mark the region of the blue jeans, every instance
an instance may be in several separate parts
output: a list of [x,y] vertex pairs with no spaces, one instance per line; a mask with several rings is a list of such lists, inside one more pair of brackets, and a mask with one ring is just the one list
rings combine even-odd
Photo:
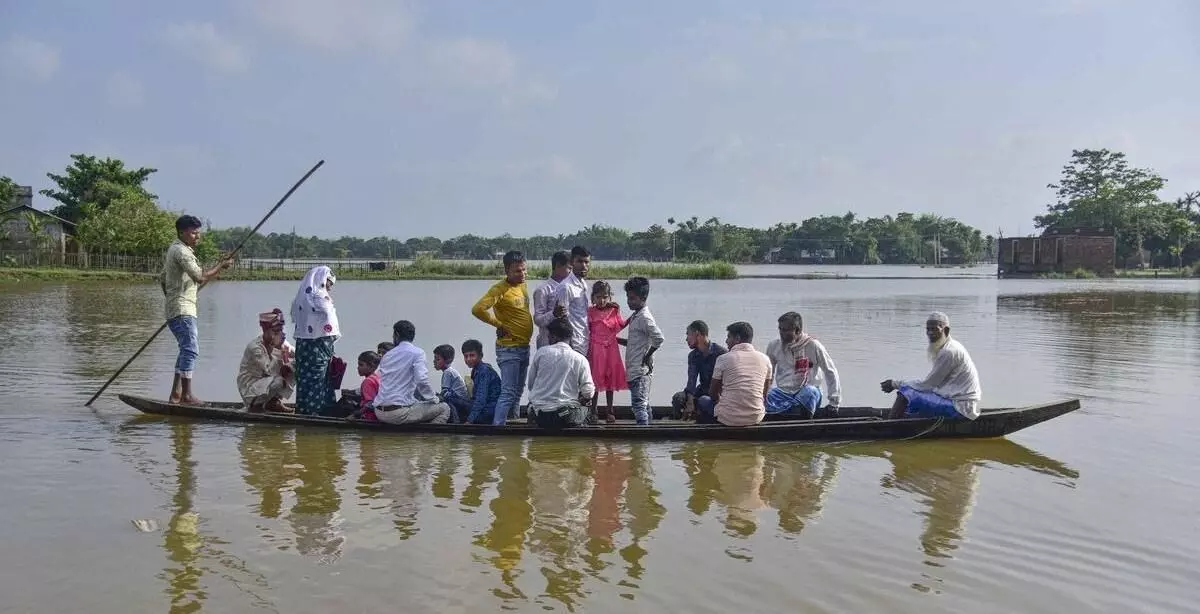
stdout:
[[898,389],[898,393],[906,398],[908,403],[905,415],[909,417],[932,417],[963,418],[962,414],[958,412],[952,401],[931,391],[920,391],[907,386],[902,386]]
[[191,380],[198,355],[198,335],[197,322],[194,316],[182,315],[168,320],[168,326],[178,342],[179,350],[174,372],[182,378]]
[[715,410],[715,405],[710,396],[703,396],[695,399],[695,406],[697,414],[697,423],[702,423],[709,424],[716,423]]
[[497,345],[496,354],[501,377],[501,389],[492,421],[492,425],[503,425],[509,417],[515,419],[518,415],[520,399],[523,393],[530,360],[530,350],[529,346],[519,347],[507,347]]
[[652,375],[646,374],[627,382],[631,397],[631,408],[638,424],[648,424],[652,417],[652,413],[648,401],[651,385]]
[[777,387],[771,387],[765,399],[766,413],[773,414],[791,412],[799,408],[811,417],[820,407],[823,396],[820,389],[814,385],[808,384],[791,394]]

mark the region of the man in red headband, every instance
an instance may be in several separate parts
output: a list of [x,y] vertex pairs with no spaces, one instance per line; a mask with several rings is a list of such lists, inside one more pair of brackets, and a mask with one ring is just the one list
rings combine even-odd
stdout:
[[285,341],[284,318],[281,310],[276,308],[271,311],[259,314],[259,325],[263,332],[245,347],[237,379],[238,391],[249,411],[291,412],[283,404],[283,400],[290,398],[295,390],[295,381],[293,369],[291,365],[294,354],[294,348]]

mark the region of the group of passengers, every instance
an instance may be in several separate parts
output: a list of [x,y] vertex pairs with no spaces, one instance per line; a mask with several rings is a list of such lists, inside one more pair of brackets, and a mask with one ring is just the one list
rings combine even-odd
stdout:
[[[528,421],[552,430],[599,422],[598,394],[606,393],[604,420],[614,423],[613,392],[629,389],[633,416],[638,424],[649,424],[654,416],[649,403],[656,354],[665,338],[648,307],[650,284],[646,277],[632,277],[623,285],[629,316],[624,316],[606,281],[587,282],[591,253],[578,246],[552,255],[550,276],[529,296],[523,253],[512,250],[503,256],[504,276],[475,303],[470,313],[496,329],[496,368],[484,361],[484,344],[471,338],[459,346],[471,377],[465,379],[453,366],[456,351],[448,344],[434,348],[434,367],[441,373],[438,389],[431,384],[425,351],[414,345],[417,330],[409,320],[394,323],[391,341],[358,356],[360,408],[352,418],[398,424],[422,422],[502,425],[518,416],[520,401],[528,385]],[[685,327],[689,352],[686,386],[671,399],[676,416],[729,426],[755,426],[771,413],[800,418],[837,418],[841,395],[840,375],[825,345],[804,331],[801,315],[791,310],[778,318],[778,337],[767,344],[765,353],[754,348],[754,329],[747,321],[728,324],[724,346],[710,339],[707,323],[698,319]],[[295,412],[322,416],[335,404],[345,366],[333,352],[340,330],[331,292],[336,280],[331,268],[319,265],[306,272],[290,308],[296,345],[286,342],[284,313],[279,308],[258,315],[262,333],[246,346],[236,382],[244,403],[254,411],[293,412],[283,401],[296,394]],[[975,366],[962,344],[950,337],[949,319],[942,311],[929,314],[925,326],[932,369],[924,379],[881,381],[882,391],[897,393],[890,417],[976,418],[979,414],[980,386]],[[195,361],[195,289],[227,264],[202,272],[191,249],[199,230],[186,215],[176,224],[181,238],[168,251],[163,273],[169,323],[181,346],[172,402],[199,403],[190,393],[190,367]],[[186,378],[186,399],[178,382]]]

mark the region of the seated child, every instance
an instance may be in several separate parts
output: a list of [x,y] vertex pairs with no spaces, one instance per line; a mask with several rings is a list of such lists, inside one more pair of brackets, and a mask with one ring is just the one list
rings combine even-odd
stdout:
[[463,378],[452,365],[456,353],[452,346],[443,344],[436,347],[433,351],[435,369],[443,372],[441,378],[441,387],[440,394],[442,401],[450,405],[452,409],[448,423],[465,423],[472,401],[468,396],[465,382]]
[[499,375],[493,367],[483,361],[483,347],[481,341],[470,339],[463,343],[461,347],[465,364],[471,369],[472,389],[472,400],[469,411],[467,422],[473,424],[492,424],[496,406],[500,393],[501,381]]
[[360,413],[358,417],[363,420],[372,421],[377,421],[374,411],[373,402],[379,390],[380,382],[377,370],[380,360],[380,356],[377,352],[365,351],[358,356],[358,374],[364,378],[360,386]]

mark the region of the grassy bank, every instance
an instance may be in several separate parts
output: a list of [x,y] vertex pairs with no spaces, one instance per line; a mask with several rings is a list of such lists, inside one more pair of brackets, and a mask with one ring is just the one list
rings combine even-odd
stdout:
[[[360,266],[342,268],[334,267],[339,280],[448,280],[499,279],[503,274],[501,265],[437,260],[420,260],[408,265],[396,266],[380,271],[372,271]],[[715,262],[703,264],[667,264],[641,263],[613,266],[597,265],[590,270],[589,278],[593,280],[608,279],[618,290],[625,279],[638,275],[653,279],[734,279],[738,277],[736,267],[727,263]],[[154,275],[133,272],[60,268],[0,268],[0,283],[41,281],[154,281]],[[306,271],[302,269],[261,269],[235,268],[223,273],[219,279],[226,281],[243,281],[300,280]],[[550,276],[549,266],[531,266],[527,276],[532,280],[539,280]]]
[[0,283],[38,282],[115,281],[147,282],[154,281],[154,274],[130,272],[115,270],[89,270],[65,268],[0,268]]

